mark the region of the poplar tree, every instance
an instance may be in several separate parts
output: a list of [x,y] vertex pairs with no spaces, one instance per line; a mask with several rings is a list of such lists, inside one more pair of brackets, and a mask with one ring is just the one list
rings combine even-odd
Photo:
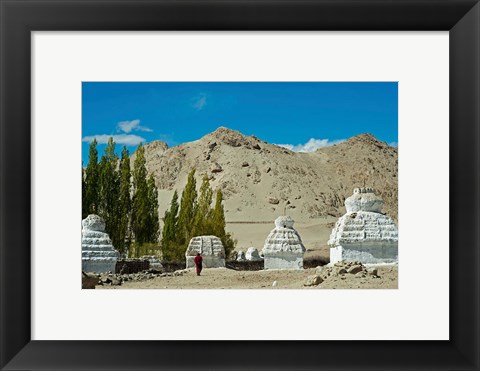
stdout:
[[224,212],[224,208],[222,204],[223,200],[223,195],[221,190],[217,190],[216,195],[216,199],[215,204],[212,215],[213,234],[223,240],[226,234],[225,229],[226,225]]
[[133,187],[132,210],[132,229],[135,239],[136,255],[139,256],[140,246],[148,241],[148,232],[147,228],[150,210],[149,205],[149,196],[147,180],[146,159],[145,161],[144,147],[140,143],[136,151],[136,157],[134,162],[133,175]]
[[86,197],[86,188],[85,175],[85,171],[83,167],[83,160],[82,163],[82,219],[85,219],[88,215],[88,209]]
[[154,176],[150,174],[147,185],[148,185],[148,199],[149,211],[147,229],[147,242],[154,244],[158,242],[159,232],[159,227],[158,204],[158,190],[155,184]]
[[130,235],[129,224],[131,213],[131,181],[130,158],[128,149],[124,146],[122,150],[119,168],[120,185],[119,206],[119,233],[124,243],[119,246],[121,254],[124,254],[128,250],[130,243]]
[[93,214],[97,212],[99,196],[99,166],[98,161],[97,142],[95,138],[91,143],[89,147],[89,161],[85,170],[85,209],[87,212],[87,214]]
[[193,226],[193,230],[192,237],[203,235],[209,235],[213,233],[211,219],[212,211],[211,206],[213,194],[212,189],[211,189],[208,176],[205,174],[203,178],[197,205],[194,217]]
[[197,196],[195,174],[195,169],[192,169],[189,174],[187,179],[187,183],[183,191],[180,205],[181,205],[178,218],[178,231],[177,235],[178,243],[185,251],[188,243],[192,236],[192,227],[195,219],[195,215],[197,200],[196,202]]
[[100,182],[100,197],[98,201],[98,213],[105,221],[105,230],[109,235],[115,248],[119,250],[123,250],[124,240],[121,234],[119,220],[120,218],[119,209],[120,187],[120,178],[117,169],[118,157],[115,151],[115,143],[110,136],[99,166]]
[[213,227],[213,234],[221,239],[223,245],[225,249],[225,252],[227,259],[231,253],[234,249],[237,241],[233,239],[231,234],[226,232],[226,224],[225,217],[224,208],[222,204],[223,200],[223,195],[220,189],[216,192],[216,196],[215,205],[212,214],[212,218],[211,222]]
[[164,226],[162,232],[162,255],[164,260],[178,260],[181,256],[178,252],[177,234],[178,224],[177,226],[178,219],[177,215],[179,210],[178,198],[178,194],[175,189],[170,205],[170,209],[165,211],[164,220]]

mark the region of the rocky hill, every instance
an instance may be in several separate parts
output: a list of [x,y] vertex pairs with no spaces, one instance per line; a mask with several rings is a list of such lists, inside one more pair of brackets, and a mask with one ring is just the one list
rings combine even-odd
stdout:
[[185,184],[188,172],[194,167],[197,171],[197,187],[204,173],[208,174],[213,189],[220,189],[224,192],[227,222],[273,222],[276,217],[285,213],[292,216],[296,221],[305,222],[314,219],[331,219],[342,215],[345,211],[344,199],[352,194],[353,188],[366,185],[375,188],[385,201],[384,211],[397,221],[398,161],[397,148],[392,147],[368,134],[358,135],[336,145],[319,149],[311,153],[299,153],[265,142],[254,136],[246,136],[239,132],[222,127],[198,140],[170,148],[163,142],[157,141],[146,144],[145,149],[148,171],[154,174],[159,191],[160,212],[162,216],[169,204],[174,188],[181,192]]

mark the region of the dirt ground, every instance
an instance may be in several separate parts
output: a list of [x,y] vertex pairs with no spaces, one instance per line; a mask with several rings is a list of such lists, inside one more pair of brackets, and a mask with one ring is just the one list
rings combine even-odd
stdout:
[[197,276],[194,270],[188,269],[182,276],[158,277],[142,281],[131,281],[125,282],[120,286],[97,286],[96,289],[394,289],[398,288],[398,267],[394,266],[378,267],[377,277],[370,275],[365,276],[350,274],[332,275],[327,277],[323,282],[316,286],[303,286],[306,278],[319,272],[316,268],[301,270],[273,270],[251,271],[238,271],[222,268],[203,269],[201,276]]

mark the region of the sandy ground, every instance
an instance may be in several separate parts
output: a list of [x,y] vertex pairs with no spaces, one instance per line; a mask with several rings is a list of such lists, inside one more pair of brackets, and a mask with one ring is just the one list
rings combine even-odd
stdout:
[[204,269],[201,276],[197,276],[194,270],[190,270],[182,276],[172,277],[158,277],[144,281],[131,281],[125,282],[120,286],[97,286],[97,289],[305,289],[398,289],[398,267],[378,267],[378,277],[369,276],[361,277],[350,274],[335,276],[330,276],[318,286],[305,287],[304,282],[307,277],[316,273],[316,268],[301,270],[278,270],[256,271],[239,271],[223,268]]

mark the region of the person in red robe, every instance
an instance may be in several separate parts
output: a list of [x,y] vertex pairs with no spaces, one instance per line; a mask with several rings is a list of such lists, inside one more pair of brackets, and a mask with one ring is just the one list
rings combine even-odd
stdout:
[[200,274],[202,270],[202,263],[203,259],[199,252],[197,255],[194,259],[194,264],[195,262],[196,268],[197,276],[200,276]]

